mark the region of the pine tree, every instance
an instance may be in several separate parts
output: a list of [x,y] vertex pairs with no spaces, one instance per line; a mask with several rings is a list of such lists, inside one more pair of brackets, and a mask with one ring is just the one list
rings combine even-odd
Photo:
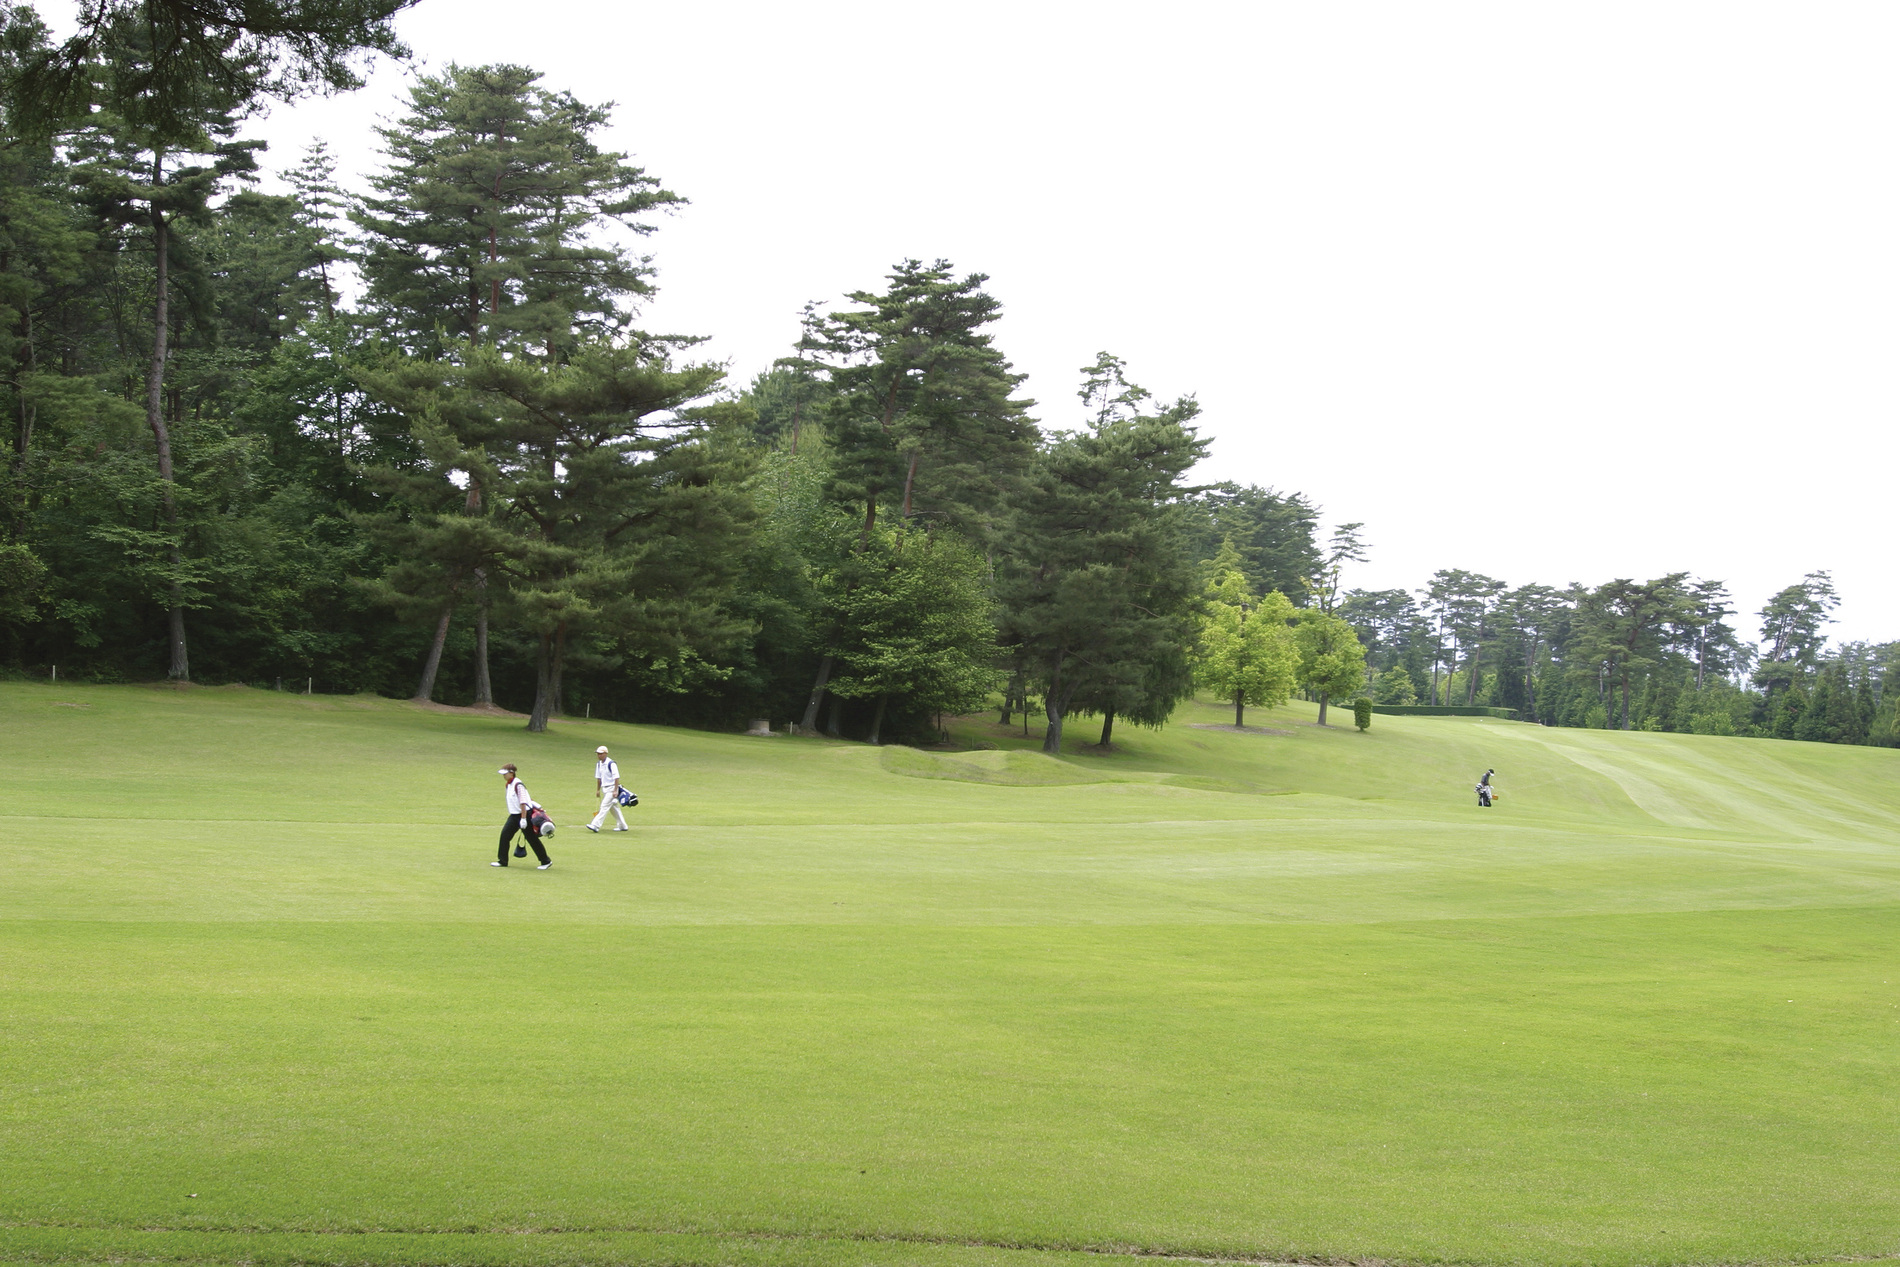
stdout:
[[[200,131],[199,111],[206,92],[231,103],[246,103],[261,97],[288,99],[316,91],[342,91],[362,86],[361,64],[370,54],[409,55],[390,25],[394,15],[418,0],[113,0],[90,0],[79,6],[77,29],[60,45],[36,47],[23,59],[13,84],[9,112],[28,133],[48,134],[96,112],[123,119],[166,148],[184,148]],[[149,55],[122,61],[122,49],[135,42]],[[114,67],[110,76],[97,73],[102,64]]]
[[1684,587],[1687,573],[1675,573],[1640,584],[1628,579],[1616,579],[1588,593],[1579,605],[1578,618],[1589,664],[1608,670],[1620,690],[1620,729],[1632,729],[1631,691],[1634,673],[1653,664],[1661,653],[1661,630],[1681,618],[1690,600]]
[[1085,430],[1064,435],[1048,446],[1013,502],[997,583],[1005,640],[1019,651],[1027,676],[1039,687],[1048,723],[1043,751],[1059,755],[1065,719],[1076,710],[1159,718],[1182,696],[1187,682],[1167,666],[1183,660],[1193,636],[1194,574],[1181,533],[1182,478],[1208,449],[1191,424],[1199,408],[1186,397],[1152,416],[1128,414],[1120,409],[1101,414]]
[[[169,678],[182,682],[191,678],[184,612],[198,571],[186,564],[181,546],[172,437],[166,406],[166,378],[174,326],[174,267],[184,250],[178,234],[179,222],[204,221],[213,199],[229,178],[254,171],[257,142],[235,142],[235,112],[247,102],[218,83],[206,83],[189,92],[181,86],[163,113],[151,102],[130,104],[127,116],[95,115],[72,145],[85,159],[74,171],[86,202],[103,223],[147,235],[153,260],[151,335],[144,382],[146,421],[154,439],[171,574],[167,586]],[[152,31],[130,20],[104,26],[99,37],[97,74],[107,81],[147,81],[164,74],[154,67],[167,53]]]
[[832,497],[862,507],[866,538],[886,503],[908,522],[916,514],[952,527],[984,549],[992,543],[1001,502],[1033,456],[1036,431],[1026,412],[1032,403],[1012,395],[1023,379],[996,348],[986,328],[1001,316],[1001,304],[983,290],[984,274],[956,277],[950,262],[906,260],[896,265],[883,292],[854,292],[847,297],[859,307],[831,314],[823,336],[835,394],[828,420],[834,452]]
[[623,330],[630,302],[651,292],[649,264],[593,237],[609,223],[640,235],[654,230],[644,214],[684,203],[622,154],[601,150],[592,138],[609,121],[609,110],[539,86],[540,74],[520,66],[449,67],[442,75],[422,77],[412,89],[409,114],[380,130],[391,164],[370,182],[380,196],[366,199],[353,216],[365,237],[361,262],[371,306],[393,338],[424,359],[442,355],[449,340],[472,339],[558,358],[583,339]]
[[1831,621],[1831,613],[1839,601],[1828,572],[1819,570],[1776,593],[1760,611],[1763,651],[1753,677],[1771,702],[1777,693],[1802,681],[1813,671],[1825,642],[1823,626]]
[[593,628],[643,639],[659,653],[713,656],[746,631],[722,609],[752,512],[738,472],[708,433],[674,417],[683,406],[713,390],[722,371],[710,365],[673,366],[665,355],[633,344],[598,341],[575,346],[567,362],[552,365],[472,345],[444,373],[444,392],[460,403],[461,443],[479,442],[494,458],[496,512],[514,539],[504,566],[510,581],[507,599],[517,621],[537,639],[537,687],[528,729],[539,732],[561,709],[561,679],[570,641]]

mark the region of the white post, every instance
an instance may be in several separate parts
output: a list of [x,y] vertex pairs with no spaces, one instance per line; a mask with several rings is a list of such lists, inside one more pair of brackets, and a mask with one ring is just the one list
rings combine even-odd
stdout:
[[51,667],[51,680],[55,685],[57,681],[57,667],[56,664]]
[[313,694],[312,683],[313,685],[313,678],[307,678],[306,696]]

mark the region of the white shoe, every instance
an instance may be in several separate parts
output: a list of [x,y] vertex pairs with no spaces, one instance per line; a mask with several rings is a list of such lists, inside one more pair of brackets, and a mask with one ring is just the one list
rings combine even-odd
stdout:
[[494,867],[502,867],[506,864],[496,861],[498,862],[491,862],[490,865]]
[[550,868],[552,864],[550,860],[550,862],[540,864],[537,868],[539,870],[545,870]]
[[599,829],[591,824],[584,825],[587,830],[598,835]]
[[630,829],[626,826],[621,826],[613,829],[616,832],[625,832]]

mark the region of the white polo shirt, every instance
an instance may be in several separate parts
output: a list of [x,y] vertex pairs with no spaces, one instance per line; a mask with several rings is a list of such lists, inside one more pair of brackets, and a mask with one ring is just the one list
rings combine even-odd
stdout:
[[506,789],[507,809],[512,816],[524,813],[535,804],[524,784],[517,778],[508,783]]
[[604,757],[597,761],[596,770],[596,777],[600,784],[603,791],[611,789],[620,777],[617,763],[610,757]]

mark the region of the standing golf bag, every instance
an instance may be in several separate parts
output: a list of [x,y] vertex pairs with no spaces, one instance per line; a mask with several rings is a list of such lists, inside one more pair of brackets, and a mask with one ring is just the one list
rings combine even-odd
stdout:
[[1493,789],[1487,784],[1478,784],[1475,788],[1480,806],[1487,808],[1491,807],[1493,802]]

